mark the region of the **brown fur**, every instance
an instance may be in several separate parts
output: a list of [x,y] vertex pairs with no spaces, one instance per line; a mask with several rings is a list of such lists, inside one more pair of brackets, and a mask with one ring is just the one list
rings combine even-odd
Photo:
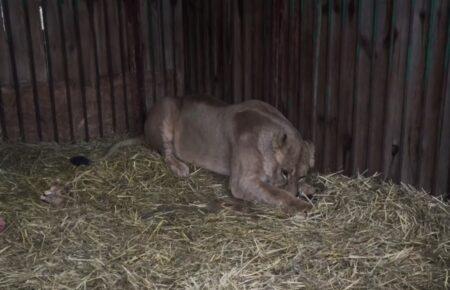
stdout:
[[298,190],[298,180],[305,175],[314,164],[314,146],[302,139],[299,133],[281,113],[268,104],[254,100],[234,105],[229,105],[204,97],[186,97],[181,99],[165,98],[156,102],[147,115],[145,126],[145,142],[163,155],[168,166],[174,174],[185,177],[189,175],[189,168],[184,162],[192,163],[217,173],[230,176],[230,186],[233,196],[239,199],[262,202],[282,207],[290,211],[305,211],[311,207],[308,203],[296,198]]

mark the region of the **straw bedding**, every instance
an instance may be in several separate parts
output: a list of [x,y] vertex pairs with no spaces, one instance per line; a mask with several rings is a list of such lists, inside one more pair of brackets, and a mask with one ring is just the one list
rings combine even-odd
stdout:
[[[237,288],[294,289],[444,289],[450,286],[450,250],[449,207],[438,199],[409,187],[382,183],[377,176],[348,178],[338,174],[311,177],[309,181],[320,189],[314,209],[306,218],[299,216],[290,217],[277,210],[261,205],[238,202],[231,198],[224,178],[193,167],[189,178],[181,179],[171,175],[160,158],[143,147],[128,148],[104,162],[94,162],[106,150],[107,143],[94,143],[76,146],[31,145],[0,145],[0,215],[7,221],[7,228],[0,236],[0,289],[61,289],[72,288],[106,289],[159,288],[232,289]],[[58,178],[70,188],[61,206],[54,206],[41,202],[38,197]],[[68,161],[70,157],[83,153],[93,158],[94,164],[88,167],[74,167]]]

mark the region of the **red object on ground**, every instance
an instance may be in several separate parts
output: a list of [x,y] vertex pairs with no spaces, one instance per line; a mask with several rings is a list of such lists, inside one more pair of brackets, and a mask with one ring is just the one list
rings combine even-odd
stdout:
[[0,218],[0,233],[3,232],[6,227],[6,223],[4,219],[1,217]]

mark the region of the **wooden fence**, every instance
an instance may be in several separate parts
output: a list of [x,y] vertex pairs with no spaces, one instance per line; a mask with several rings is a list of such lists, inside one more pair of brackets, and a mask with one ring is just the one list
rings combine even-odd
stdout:
[[182,95],[184,90],[184,69],[182,23],[182,1],[167,1],[99,0],[95,1],[65,0],[0,0],[1,13],[0,46],[0,128],[4,140],[31,142],[48,141],[62,142],[86,140],[141,129],[143,104],[150,105],[156,96],[173,95]]
[[253,98],[262,99],[278,107],[299,129],[305,137],[314,141],[317,149],[317,167],[324,172],[343,170],[346,174],[382,172],[387,177],[440,193],[450,190],[450,111],[449,62],[450,56],[449,1],[444,0],[85,0],[0,0],[0,129],[3,140],[32,142],[47,141],[69,142],[140,131],[144,110],[157,99],[169,95],[181,96],[186,93],[211,93],[231,103]]
[[231,102],[255,98],[264,100],[278,107],[299,129],[305,137],[314,141],[317,149],[317,167],[324,172],[342,170],[348,174],[382,172],[388,177],[441,193],[449,190],[450,134],[449,40],[449,0],[367,0],[361,1],[343,0],[339,1],[279,0],[198,0],[185,2],[186,55],[186,88],[188,92],[211,92]]

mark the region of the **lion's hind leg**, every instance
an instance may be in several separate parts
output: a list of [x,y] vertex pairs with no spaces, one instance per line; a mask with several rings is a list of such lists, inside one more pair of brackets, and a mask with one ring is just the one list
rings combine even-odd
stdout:
[[176,175],[180,177],[185,177],[189,176],[189,168],[186,164],[176,157],[175,153],[174,144],[174,138],[175,124],[178,118],[179,114],[179,108],[177,102],[174,100],[169,100],[164,105],[164,109],[165,115],[161,125],[162,143],[163,154],[165,158],[165,161],[171,171]]

